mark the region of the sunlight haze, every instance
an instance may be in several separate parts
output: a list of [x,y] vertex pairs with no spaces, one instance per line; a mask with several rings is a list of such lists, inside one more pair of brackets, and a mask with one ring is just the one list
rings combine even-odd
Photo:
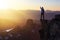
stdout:
[[[60,10],[60,0],[0,0],[0,9],[16,9],[16,10],[29,10],[30,9],[30,10],[39,10],[39,8],[40,6],[44,6],[44,7],[46,10]],[[50,8],[50,7],[52,7]],[[51,8],[52,8],[52,9]]]
[[[24,22],[25,24],[25,19],[27,19],[31,18],[32,19],[37,18],[38,15],[40,18],[40,15],[35,14],[34,16],[34,13],[40,13],[40,11],[39,11],[41,6],[43,6],[45,10],[51,10],[56,11],[60,11],[60,0],[0,0],[0,27],[1,25],[0,30],[2,26],[3,30],[5,28],[10,28],[11,25],[11,27],[16,24],[17,26],[17,24],[22,25],[23,25]],[[23,11],[20,10],[25,10],[25,12]],[[26,12],[26,10],[27,10],[27,11]],[[36,15],[37,15],[37,16],[36,17]]]

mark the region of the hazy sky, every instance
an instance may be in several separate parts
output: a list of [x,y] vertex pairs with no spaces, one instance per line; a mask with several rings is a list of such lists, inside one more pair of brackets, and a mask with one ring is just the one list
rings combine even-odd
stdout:
[[13,9],[14,9],[27,10],[27,9],[38,10],[39,10],[40,5],[41,6],[45,6],[43,7],[47,10],[60,10],[60,0],[0,0],[0,8],[3,9],[9,8],[10,10],[10,8]]
[[[7,21],[8,20],[10,20],[14,22],[15,25],[15,21],[17,23],[19,23],[19,26],[22,21],[23,23],[21,24],[23,24],[25,19],[28,18],[34,18],[34,16],[32,16],[33,15],[32,13],[31,16],[28,15],[31,15],[29,14],[26,14],[24,11],[23,13],[18,11],[10,11],[8,10],[9,11],[5,10],[2,11],[1,9],[10,9],[23,10],[40,10],[40,6],[42,6],[46,9],[44,10],[60,10],[60,0],[0,0],[0,22],[1,25],[0,26],[3,25],[1,26],[5,28],[5,26],[6,25],[10,24],[9,26],[7,26],[6,27],[7,28],[11,26],[10,25],[13,25],[11,24],[13,23],[9,24],[11,23]],[[6,20],[3,19],[8,19]]]

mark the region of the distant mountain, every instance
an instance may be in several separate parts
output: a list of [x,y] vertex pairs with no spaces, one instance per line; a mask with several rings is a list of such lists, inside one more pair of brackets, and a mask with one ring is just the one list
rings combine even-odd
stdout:
[[[40,14],[41,14],[39,10],[29,10],[24,12],[26,12],[26,14],[27,14],[33,18],[33,19],[40,20]],[[51,20],[53,18],[55,18],[53,17],[57,14],[60,14],[60,11],[56,11],[46,10],[45,13],[45,19],[47,20]]]
[[[23,20],[26,19],[31,19],[40,20],[40,13],[41,15],[40,10],[6,10],[6,12],[9,11],[8,14],[9,12],[15,14],[13,15],[19,16],[17,17],[21,20],[22,18]],[[60,11],[56,11],[46,10],[45,13],[45,19],[47,20],[51,20],[53,18],[55,18],[53,17],[57,14],[60,14]],[[3,10],[1,11],[0,9],[0,12],[3,12]],[[4,9],[4,11],[5,11],[5,10]]]
[[[13,27],[14,22],[19,22],[18,24],[20,25],[21,22],[21,25],[23,25],[23,23],[25,23],[25,22],[27,19],[40,20],[40,15],[41,14],[39,10],[16,10],[14,11],[14,10],[10,11],[8,13],[10,12],[13,13],[15,16],[14,16],[14,20],[0,19],[0,31],[2,29],[10,28]],[[45,18],[46,20],[51,20],[52,18],[54,18],[55,15],[60,14],[60,11],[50,11],[50,10],[45,11]],[[18,19],[18,21],[16,21],[16,15]],[[0,11],[0,12],[3,12],[3,11]],[[22,23],[22,22],[24,22]],[[6,12],[7,12],[7,11]],[[11,14],[12,15],[12,14]],[[13,16],[12,17],[13,17]],[[10,27],[9,27],[10,26]]]

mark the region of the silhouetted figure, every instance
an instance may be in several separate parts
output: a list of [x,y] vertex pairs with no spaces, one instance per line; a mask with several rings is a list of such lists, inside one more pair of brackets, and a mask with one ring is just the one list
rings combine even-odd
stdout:
[[40,31],[39,30],[41,40],[44,40],[44,30],[45,26],[44,17],[44,8],[42,7],[40,7],[41,11],[41,19],[40,17],[41,27],[42,27]]
[[45,20],[44,19],[44,8],[42,7],[40,7],[41,11],[41,19]]

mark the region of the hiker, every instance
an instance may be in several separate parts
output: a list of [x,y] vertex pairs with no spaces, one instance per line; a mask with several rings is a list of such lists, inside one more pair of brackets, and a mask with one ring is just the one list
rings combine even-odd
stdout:
[[41,19],[44,19],[44,8],[42,7],[40,7],[41,11]]

